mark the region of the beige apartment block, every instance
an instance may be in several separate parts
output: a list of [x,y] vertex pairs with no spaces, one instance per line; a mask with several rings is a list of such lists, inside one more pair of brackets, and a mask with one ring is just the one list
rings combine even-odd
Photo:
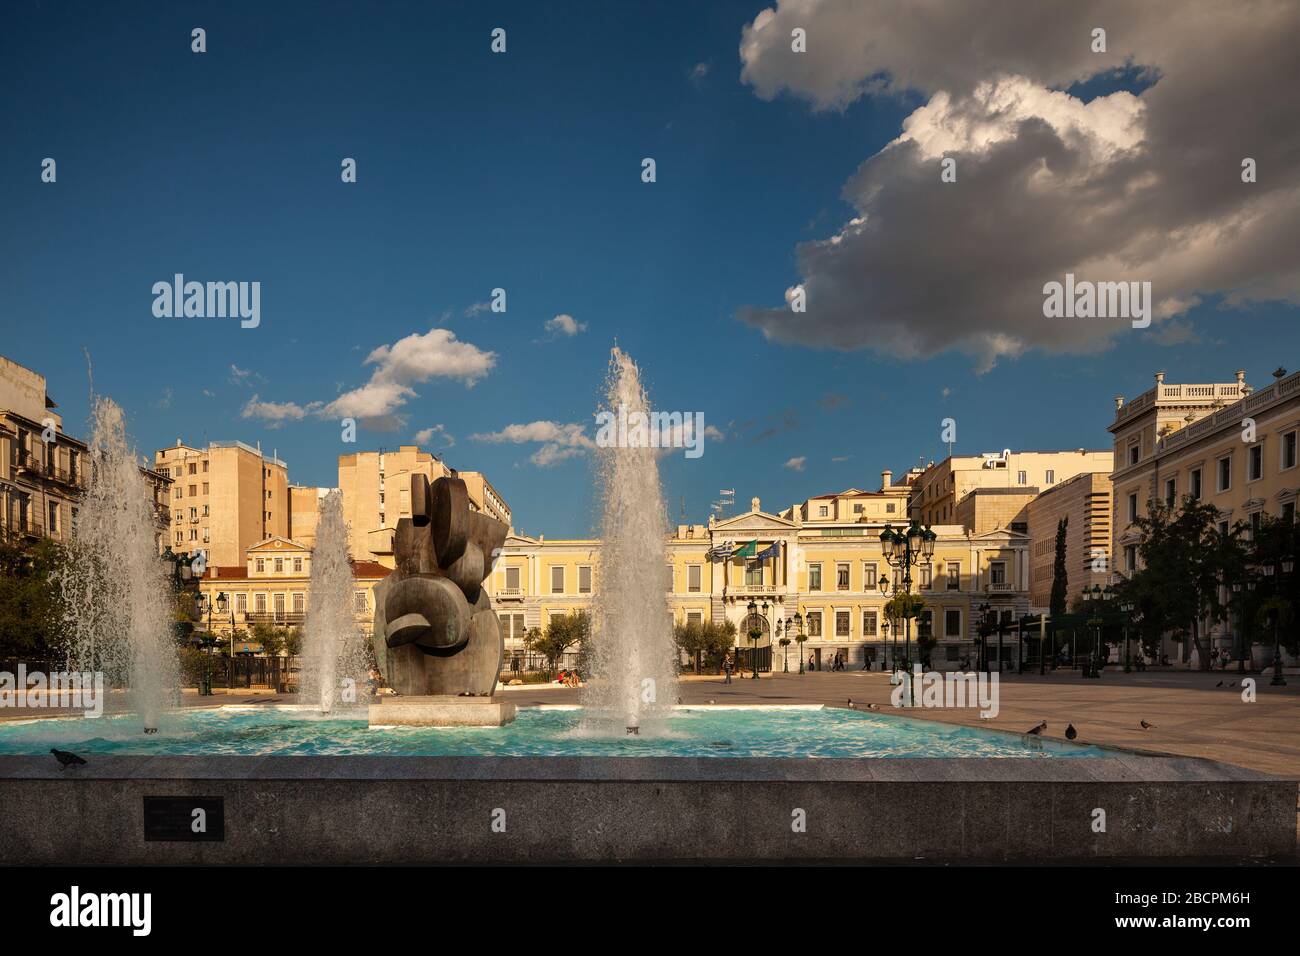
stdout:
[[431,482],[444,475],[464,479],[471,509],[487,514],[511,526],[511,513],[504,500],[481,472],[458,472],[430,453],[422,451],[415,445],[402,445],[395,451],[359,452],[339,456],[338,479],[350,535],[349,552],[356,558],[379,561],[392,568],[392,539],[398,520],[410,516],[410,479],[415,474],[422,474]]
[[172,480],[170,508],[172,515],[171,533],[163,543],[179,554],[205,553],[208,564],[232,566],[241,563],[248,548],[272,536],[288,537],[290,516],[290,499],[286,464],[273,455],[268,457],[261,450],[238,441],[211,442],[205,449],[184,445],[179,438],[175,446],[155,452],[155,469]]
[[1035,486],[1028,488],[975,488],[957,503],[953,523],[977,533],[1008,528],[1024,533],[1029,529],[1028,507],[1039,493],[1039,488]]
[[1049,609],[1054,576],[1057,527],[1061,519],[1067,519],[1066,540],[1067,604],[1072,606],[1084,589],[1097,585],[1104,586],[1113,580],[1110,573],[1112,500],[1110,475],[1091,472],[1078,475],[1049,489],[1031,500],[1027,508],[1030,545],[1030,603],[1035,612]]
[[1244,370],[1236,373],[1236,382],[1189,385],[1165,384],[1163,372],[1156,375],[1155,386],[1129,403],[1117,397],[1115,419],[1109,429],[1114,434],[1116,467],[1112,476],[1114,509],[1113,547],[1119,571],[1128,571],[1138,567],[1136,518],[1147,513],[1152,500],[1176,503],[1188,495],[1217,507],[1223,526],[1257,524],[1263,514],[1294,518],[1296,497],[1300,490],[1300,470],[1297,466],[1297,442],[1300,431],[1300,372],[1287,375],[1280,369],[1271,385],[1256,391],[1246,384]]
[[289,537],[310,549],[315,547],[316,533],[320,518],[320,504],[322,499],[335,489],[318,487],[291,485],[289,489]]
[[[914,482],[910,507],[912,515],[923,524],[961,524],[978,532],[976,525],[958,520],[958,507],[965,497],[977,489],[1011,489],[1029,497],[1079,474],[1090,472],[1109,473],[1114,465],[1111,450],[1035,451],[1014,451],[1007,449],[999,453],[988,453],[976,456],[951,456],[936,464],[930,464]],[[972,520],[977,520],[979,515],[972,513]]]
[[[0,534],[13,540],[30,542],[44,537],[67,543],[75,536],[81,498],[85,491],[87,447],[84,442],[65,433],[57,405],[47,392],[45,377],[0,355]],[[154,506],[155,534],[160,548],[164,545],[169,513],[167,479],[156,472],[142,468]]]

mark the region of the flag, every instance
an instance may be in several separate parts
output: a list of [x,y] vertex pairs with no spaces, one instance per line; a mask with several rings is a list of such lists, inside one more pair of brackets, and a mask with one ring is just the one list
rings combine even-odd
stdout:
[[768,548],[757,554],[757,558],[761,561],[768,558],[779,559],[780,555],[780,541],[774,541]]
[[734,542],[730,540],[726,540],[721,544],[710,549],[707,553],[708,560],[712,562],[719,562],[728,559],[734,547]]
[[757,552],[757,540],[752,540],[732,553],[731,557],[736,558],[748,558],[755,557]]

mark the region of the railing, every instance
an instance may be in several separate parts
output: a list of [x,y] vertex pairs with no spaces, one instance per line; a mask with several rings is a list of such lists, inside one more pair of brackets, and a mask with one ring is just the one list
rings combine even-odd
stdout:
[[1168,451],[1193,441],[1197,438],[1228,426],[1240,427],[1241,418],[1257,412],[1262,408],[1288,398],[1300,389],[1300,372],[1297,372],[1243,398],[1173,433],[1162,440],[1159,450]]
[[301,625],[305,620],[306,612],[259,612],[253,611],[245,615],[246,622],[251,625],[259,624],[280,625]]
[[522,587],[505,587],[497,590],[495,595],[499,598],[521,598],[525,595]]
[[1149,389],[1116,411],[1115,425],[1163,400],[1177,401],[1177,400],[1206,402],[1220,400],[1236,401],[1242,397],[1242,386],[1237,383],[1204,385],[1162,384]]
[[986,590],[990,592],[1009,592],[1015,590],[1014,586],[1010,583],[1006,582],[991,582],[986,586]]

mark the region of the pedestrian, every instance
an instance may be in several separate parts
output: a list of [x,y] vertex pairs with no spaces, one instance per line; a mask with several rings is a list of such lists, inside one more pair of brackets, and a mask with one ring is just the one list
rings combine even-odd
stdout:
[[732,674],[733,662],[730,654],[724,655],[723,668],[725,677],[724,682],[726,684],[732,684]]

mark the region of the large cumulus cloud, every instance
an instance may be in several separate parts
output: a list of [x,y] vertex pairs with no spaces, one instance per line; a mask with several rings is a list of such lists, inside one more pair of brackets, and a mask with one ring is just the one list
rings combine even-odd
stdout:
[[[835,234],[797,246],[796,258],[808,309],[744,308],[739,316],[777,341],[917,358],[956,348],[975,356],[982,368],[1031,348],[1077,353],[1102,349],[1119,334],[1140,334],[1121,321],[1044,319],[1042,285],[1072,272],[1081,279],[1151,281],[1158,321],[1177,315],[1213,293],[1236,305],[1267,299],[1300,302],[1300,117],[1300,5],[1281,0],[1221,4],[1202,0],[1050,3],[977,3],[930,0],[782,0],[743,29],[742,78],[763,98],[792,94],[818,110],[844,109],[859,97],[915,90],[926,98],[890,145],[865,160],[842,191],[855,213]],[[1072,85],[1120,67],[1141,69],[1150,85],[1139,93],[1118,92],[1086,102],[1063,91]],[[796,26],[807,30],[807,53],[792,53],[789,34]],[[1241,182],[1241,161],[1249,156],[1258,162],[1258,183]],[[940,182],[942,158],[957,160],[957,183]],[[1091,52],[1092,29],[1106,29],[1108,53]]]

